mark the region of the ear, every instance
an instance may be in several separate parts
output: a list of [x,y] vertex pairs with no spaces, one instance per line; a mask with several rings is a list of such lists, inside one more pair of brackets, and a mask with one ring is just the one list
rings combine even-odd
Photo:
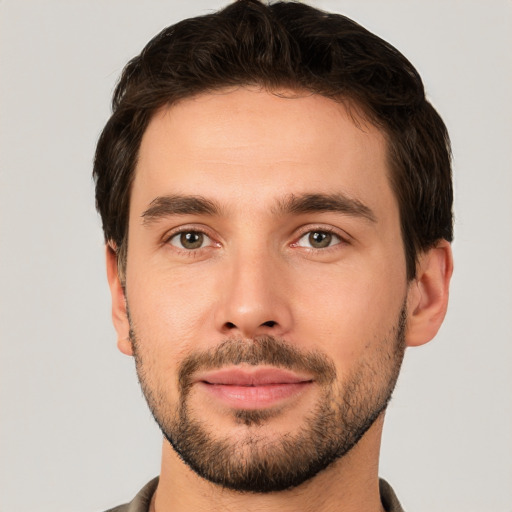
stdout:
[[453,272],[453,258],[450,243],[443,239],[434,247],[421,255],[418,262],[416,278],[410,283],[407,302],[408,320],[406,334],[406,346],[417,346],[427,343],[436,335],[444,319],[447,310],[450,280]]
[[108,243],[106,246],[106,258],[107,276],[112,298],[112,318],[115,329],[117,333],[117,345],[119,350],[126,355],[133,355],[133,350],[129,335],[130,329],[125,294],[119,276],[118,261],[115,249]]

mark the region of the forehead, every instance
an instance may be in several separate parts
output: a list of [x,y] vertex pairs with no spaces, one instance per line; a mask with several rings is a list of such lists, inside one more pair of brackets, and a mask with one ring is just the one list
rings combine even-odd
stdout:
[[132,207],[140,202],[140,209],[161,194],[192,193],[208,197],[212,195],[221,202],[232,203],[238,198],[247,204],[260,203],[271,196],[297,193],[338,192],[375,204],[393,200],[388,179],[387,146],[384,134],[357,114],[357,109],[315,94],[284,91],[275,93],[253,88],[238,88],[199,95],[158,111],[152,118],[142,139],[132,192]]

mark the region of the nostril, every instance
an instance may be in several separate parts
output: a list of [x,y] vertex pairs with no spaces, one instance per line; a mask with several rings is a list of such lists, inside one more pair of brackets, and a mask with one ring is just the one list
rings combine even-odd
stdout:
[[[227,321],[229,322],[225,322],[224,327],[225,330],[230,331],[234,330],[239,329],[239,325],[238,327],[237,324]],[[259,327],[266,327],[273,328],[279,325],[276,321],[271,320],[260,324]]]

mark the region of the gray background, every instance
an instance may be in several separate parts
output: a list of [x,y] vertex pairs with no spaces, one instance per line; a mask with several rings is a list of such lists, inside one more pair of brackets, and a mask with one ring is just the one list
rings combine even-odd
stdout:
[[[160,29],[182,18],[222,6],[224,1],[57,0],[0,0],[0,329],[0,511],[95,511],[126,501],[159,470],[160,436],[141,397],[131,360],[117,352],[110,320],[110,301],[105,276],[101,229],[94,209],[91,162],[97,136],[108,117],[111,92],[123,65]],[[454,248],[456,263],[449,314],[437,339],[423,348],[409,350],[395,397],[389,408],[383,443],[381,473],[394,485],[407,511],[423,512],[512,511],[512,158],[511,50],[512,1],[325,0],[313,4],[349,15],[399,48],[416,65],[424,79],[429,96],[448,124],[453,140],[457,221]]]

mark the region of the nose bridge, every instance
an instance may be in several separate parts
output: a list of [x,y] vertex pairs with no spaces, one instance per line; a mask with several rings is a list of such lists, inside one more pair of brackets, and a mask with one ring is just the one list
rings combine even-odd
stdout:
[[290,328],[291,320],[291,312],[286,298],[283,272],[278,255],[274,254],[268,245],[261,241],[257,244],[252,243],[235,248],[229,258],[227,265],[225,278],[221,284],[222,290],[217,315],[217,325],[224,333],[237,334],[246,337],[253,337],[260,334],[269,334],[282,335]]

